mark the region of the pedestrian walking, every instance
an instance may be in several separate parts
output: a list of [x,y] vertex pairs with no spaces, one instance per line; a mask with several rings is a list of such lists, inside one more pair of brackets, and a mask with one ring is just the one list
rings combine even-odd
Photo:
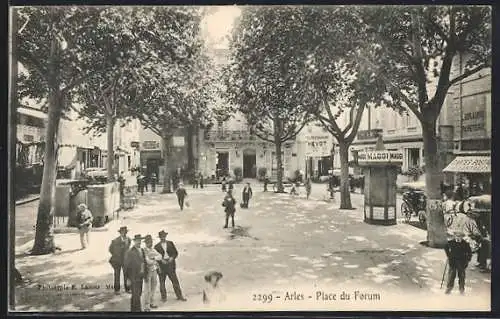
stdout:
[[119,178],[118,176],[119,188],[121,199],[123,199],[123,195],[125,186],[125,178],[123,170],[120,174]]
[[290,191],[290,195],[298,195],[298,192],[297,192],[295,183],[292,183],[291,189]]
[[209,304],[213,305],[222,303],[225,299],[225,295],[221,288],[219,284],[220,281],[223,277],[222,273],[217,271],[211,271],[204,276],[205,281],[207,284],[206,288],[203,289],[203,304]]
[[477,262],[476,267],[478,267],[479,268],[481,272],[488,272],[487,260],[492,257],[491,256],[491,241],[489,232],[483,224],[480,229],[482,237],[480,240],[479,244],[479,248],[477,252]]
[[224,175],[221,183],[222,188],[222,192],[226,192],[227,191],[226,182],[226,178]]
[[465,185],[461,183],[458,183],[455,189],[455,192],[454,196],[455,201],[463,201],[467,198],[466,196]]
[[228,190],[224,199],[222,206],[226,208],[224,209],[225,213],[225,226],[222,228],[228,228],[228,225],[229,217],[231,217],[232,223],[232,228],[236,227],[235,226],[234,217],[236,209],[235,207],[236,203],[231,190]]
[[192,176],[193,186],[194,189],[197,189],[199,185],[199,180],[198,175],[195,171]]
[[88,208],[86,204],[82,203],[78,205],[78,212],[77,216],[78,224],[79,236],[80,234],[81,249],[85,249],[89,243],[89,233],[92,227],[93,218],[92,214]]
[[139,192],[142,195],[144,195],[144,177],[140,172],[137,176],[136,181],[137,179],[137,188]]
[[463,239],[465,234],[458,231],[454,233],[454,239],[448,241],[445,247],[445,251],[448,259],[448,276],[447,287],[445,293],[449,294],[453,288],[456,276],[458,275],[459,287],[460,294],[464,294],[465,286],[466,268],[472,257],[472,253],[471,248],[467,242]]
[[145,252],[146,268],[143,287],[144,291],[142,302],[145,311],[150,311],[151,309],[158,308],[154,301],[155,299],[155,292],[158,285],[158,275],[159,265],[158,263],[162,260],[162,256],[157,250],[153,248],[153,240],[151,235],[147,235],[144,239],[145,243],[144,252]]
[[187,196],[187,192],[184,187],[183,183],[179,183],[179,187],[177,188],[176,193],[178,201],[179,206],[182,212],[183,208],[184,210],[184,205],[185,199]]
[[167,296],[165,284],[166,278],[168,277],[172,284],[178,301],[186,301],[182,293],[179,282],[176,272],[176,259],[178,256],[178,252],[173,242],[166,239],[168,233],[163,230],[158,233],[160,240],[160,242],[155,245],[154,248],[162,257],[159,264],[159,281],[161,297],[162,301],[165,302],[167,301]]
[[328,185],[328,189],[330,193],[330,199],[334,199],[334,194],[335,180],[333,175],[334,174],[330,175]]
[[128,230],[126,226],[122,226],[118,231],[120,235],[116,238],[111,241],[109,248],[109,253],[112,255],[109,261],[114,271],[114,288],[115,294],[120,294],[120,280],[122,269],[124,274],[124,287],[126,292],[130,292],[130,288],[127,283],[127,277],[125,276],[124,265],[124,259],[126,254],[130,247],[132,240],[127,236]]
[[148,189],[149,180],[148,176],[143,174],[142,176],[144,188],[146,192],[150,191]]
[[153,172],[150,177],[150,179],[152,191],[154,194],[156,191],[156,187],[158,179],[156,173]]
[[199,180],[200,188],[203,189],[204,187],[204,178],[201,172],[199,174]]
[[233,191],[234,187],[234,180],[231,176],[228,181],[228,190]]
[[269,178],[265,177],[264,180],[264,190],[262,191],[267,192],[268,188],[267,190],[267,186],[269,183]]
[[252,197],[253,194],[252,189],[250,185],[250,183],[246,183],[245,187],[243,188],[242,195],[242,201],[243,201],[241,205],[242,208],[248,208],[249,202],[249,201]]
[[139,234],[134,236],[133,245],[127,252],[125,256],[124,263],[124,271],[127,278],[127,283],[131,289],[131,312],[138,312],[142,311],[141,304],[141,298],[142,294],[143,282],[145,276],[146,268],[146,262],[145,253],[141,246],[142,241],[143,237]]
[[311,183],[311,179],[308,177],[305,184],[306,194],[306,199],[309,199],[309,197],[311,193],[311,187],[312,187]]

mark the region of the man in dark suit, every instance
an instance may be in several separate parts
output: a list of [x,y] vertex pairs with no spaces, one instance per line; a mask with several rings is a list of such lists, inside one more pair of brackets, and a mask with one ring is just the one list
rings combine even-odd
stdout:
[[142,239],[143,239],[141,235],[134,235],[134,244],[127,252],[125,256],[124,263],[124,274],[127,278],[127,283],[130,285],[132,294],[131,299],[131,312],[139,312],[142,310],[141,305],[141,300],[143,280],[147,269],[146,264],[145,253],[141,246]]
[[250,185],[250,183],[246,183],[246,184],[242,192],[242,196],[243,202],[241,205],[242,208],[248,208],[249,201],[252,197],[253,194],[252,189]]
[[472,257],[472,253],[470,245],[463,239],[465,234],[459,230],[454,233],[454,239],[448,241],[445,247],[445,251],[448,258],[448,267],[449,265],[447,288],[445,292],[447,294],[449,294],[453,288],[456,276],[458,273],[459,285],[459,292],[464,295],[465,285],[466,268]]
[[175,260],[178,256],[178,252],[173,242],[165,239],[168,233],[162,230],[159,233],[160,242],[154,246],[155,250],[159,252],[162,256],[162,260],[160,262],[159,277],[161,298],[164,303],[167,299],[166,289],[165,285],[166,277],[168,277],[172,283],[174,291],[178,300],[182,301],[186,301],[182,294],[178,278],[176,274],[176,264]]
[[[120,279],[121,273],[124,268],[124,261],[125,255],[129,249],[131,244],[131,239],[127,235],[128,230],[126,226],[124,226],[119,229],[120,236],[112,240],[112,241],[109,247],[109,251],[111,255],[109,262],[114,270],[114,286],[115,294],[120,294]],[[124,286],[126,292],[130,292],[130,288],[127,284],[127,278],[124,270]]]

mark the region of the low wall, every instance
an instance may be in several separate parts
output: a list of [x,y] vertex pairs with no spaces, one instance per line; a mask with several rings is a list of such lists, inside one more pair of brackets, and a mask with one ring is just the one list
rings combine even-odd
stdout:
[[92,213],[94,218],[93,227],[102,227],[106,223],[114,218],[114,213],[120,209],[120,197],[118,183],[112,182],[114,183],[110,183],[99,185],[89,185],[87,188],[87,206]]

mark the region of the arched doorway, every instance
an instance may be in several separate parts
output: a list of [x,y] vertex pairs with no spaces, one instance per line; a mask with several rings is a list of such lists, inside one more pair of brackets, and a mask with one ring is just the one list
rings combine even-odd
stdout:
[[256,150],[254,149],[245,149],[243,152],[243,177],[246,178],[256,178],[257,171],[256,164]]

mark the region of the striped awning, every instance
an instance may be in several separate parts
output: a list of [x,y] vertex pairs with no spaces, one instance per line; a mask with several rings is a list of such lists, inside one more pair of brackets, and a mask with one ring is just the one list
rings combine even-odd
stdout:
[[458,156],[442,171],[446,172],[467,173],[491,173],[491,156]]

